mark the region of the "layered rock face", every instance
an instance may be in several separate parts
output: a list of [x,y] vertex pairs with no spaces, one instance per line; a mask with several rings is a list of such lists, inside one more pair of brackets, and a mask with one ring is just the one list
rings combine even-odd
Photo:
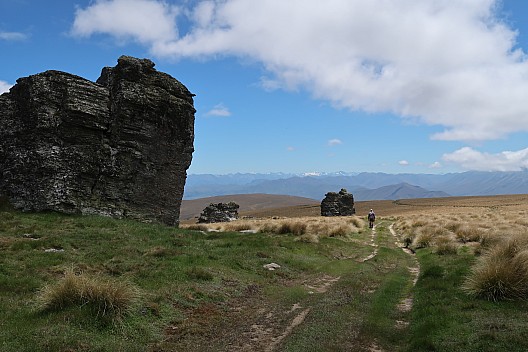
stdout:
[[191,164],[194,138],[194,118],[193,95],[178,80],[156,70],[151,60],[121,56],[116,67],[104,68],[96,83],[64,72],[50,71],[19,79],[9,92],[0,96],[0,195],[7,197],[13,206],[24,211],[40,211],[49,210],[67,213],[95,214],[158,221],[171,225],[177,225],[186,177],[186,171]]
[[207,223],[228,222],[234,220],[238,218],[238,213],[239,205],[234,202],[227,203],[212,203],[204,209],[199,218],[197,223]]
[[328,192],[325,196],[321,203],[321,216],[349,216],[355,214],[354,201],[353,195],[345,189],[341,189],[339,193],[333,192]]

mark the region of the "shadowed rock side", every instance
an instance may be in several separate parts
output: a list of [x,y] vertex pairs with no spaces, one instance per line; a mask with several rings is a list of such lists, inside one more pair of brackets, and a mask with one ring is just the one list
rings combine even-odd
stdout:
[[339,193],[333,192],[328,192],[325,196],[321,203],[321,216],[349,216],[355,214],[354,201],[354,196],[345,189],[341,189]]
[[27,211],[40,211],[49,210],[67,213],[95,214],[158,221],[171,225],[177,225],[187,170],[191,163],[194,137],[194,118],[193,95],[177,80],[154,69],[154,64],[151,60],[121,56],[116,67],[104,68],[96,83],[71,74],[57,71],[48,71],[19,79],[9,92],[0,96],[0,194],[8,198],[14,207]]

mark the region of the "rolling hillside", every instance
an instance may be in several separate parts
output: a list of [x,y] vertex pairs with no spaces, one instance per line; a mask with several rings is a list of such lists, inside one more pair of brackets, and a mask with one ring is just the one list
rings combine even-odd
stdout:
[[280,208],[303,205],[319,205],[319,201],[313,199],[307,198],[283,195],[259,194],[240,194],[236,195],[231,195],[210,197],[191,200],[183,200],[180,213],[180,220],[188,220],[199,216],[204,208],[211,203],[228,202],[232,201],[236,203],[240,206],[239,211],[241,213],[255,211],[260,211],[268,209]]
[[[479,196],[430,198],[421,198],[393,200],[379,200],[359,201],[355,202],[356,215],[363,217],[367,215],[369,209],[373,208],[379,217],[392,217],[413,214],[436,213],[448,210],[452,210],[464,212],[468,209],[485,208],[495,209],[504,208],[513,209],[519,207],[525,207],[528,202],[528,194],[521,194],[517,195]],[[293,197],[258,194],[256,195],[238,195],[226,197],[214,197],[190,201],[184,201],[185,208],[182,207],[182,213],[187,213],[186,217],[181,216],[182,224],[196,222],[192,214],[199,214],[204,207],[212,202],[228,201],[232,200],[240,204],[245,204],[241,208],[240,215],[259,218],[280,217],[291,217],[320,216],[320,203],[312,199]]]

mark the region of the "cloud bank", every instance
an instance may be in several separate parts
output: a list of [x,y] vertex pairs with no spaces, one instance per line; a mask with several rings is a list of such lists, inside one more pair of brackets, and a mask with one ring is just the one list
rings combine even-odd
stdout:
[[77,8],[73,25],[71,31],[72,36],[88,37],[94,34],[109,34],[121,40],[131,39],[148,46],[165,43],[177,40],[178,33],[176,25],[177,7],[169,5],[163,1],[149,0],[96,0],[93,4],[85,8]]
[[469,170],[486,171],[520,171],[528,169],[528,148],[517,151],[506,151],[494,154],[480,152],[468,147],[464,147],[452,153],[443,155],[442,159],[447,162],[455,163]]
[[160,57],[205,59],[226,56],[240,57],[262,64],[268,74],[261,80],[265,89],[305,89],[315,98],[329,101],[337,107],[370,112],[388,112],[429,125],[443,126],[444,130],[431,137],[442,140],[479,141],[497,139],[517,131],[528,131],[528,62],[526,54],[516,47],[516,32],[500,20],[498,0],[404,0],[396,1],[374,0],[258,0],[185,1],[179,7],[155,0],[96,0],[93,4],[76,12],[72,33],[81,36],[103,33],[119,38],[131,38],[149,47],[152,54]]

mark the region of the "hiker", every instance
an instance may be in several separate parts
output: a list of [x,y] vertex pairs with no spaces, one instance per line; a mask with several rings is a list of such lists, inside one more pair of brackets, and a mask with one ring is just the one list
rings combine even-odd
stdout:
[[372,228],[374,227],[375,216],[375,214],[373,210],[374,209],[370,209],[370,211],[367,217],[369,222],[369,228],[373,229]]

